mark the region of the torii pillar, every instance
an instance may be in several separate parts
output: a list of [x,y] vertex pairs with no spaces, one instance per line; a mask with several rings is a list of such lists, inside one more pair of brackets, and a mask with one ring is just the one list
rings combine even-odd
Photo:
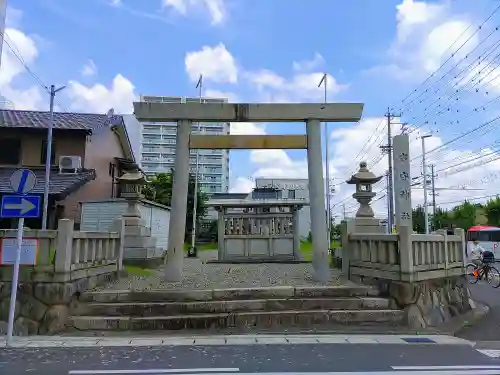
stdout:
[[[225,103],[158,103],[134,102],[135,117],[140,121],[163,122],[177,122],[176,156],[175,161],[168,249],[165,278],[170,281],[181,281],[183,276],[184,241],[189,175],[189,148],[208,149],[307,149],[311,230],[313,242],[313,266],[315,279],[321,283],[329,280],[328,242],[326,237],[327,225],[325,218],[325,197],[323,173],[323,163],[321,141],[321,122],[359,122],[364,105],[360,103],[300,103],[296,104],[272,103],[268,104],[248,103],[243,104]],[[191,126],[193,122],[305,122],[307,135],[191,135]]]

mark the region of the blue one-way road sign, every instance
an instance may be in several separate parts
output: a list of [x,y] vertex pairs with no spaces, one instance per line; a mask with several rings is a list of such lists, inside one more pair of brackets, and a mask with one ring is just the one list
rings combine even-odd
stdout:
[[40,196],[34,195],[4,195],[1,200],[0,215],[1,218],[37,218],[40,216],[41,206],[41,201]]

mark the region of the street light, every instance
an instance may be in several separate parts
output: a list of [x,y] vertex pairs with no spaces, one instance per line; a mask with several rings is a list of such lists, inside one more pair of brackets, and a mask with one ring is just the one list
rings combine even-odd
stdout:
[[48,132],[46,150],[45,172],[44,189],[43,209],[42,222],[42,230],[47,230],[48,211],[48,207],[50,184],[50,176],[52,161],[51,155],[52,155],[53,128],[54,124],[54,102],[56,93],[64,89],[67,86],[62,86],[56,89],[55,85],[51,85],[50,90],[50,118],[48,128]]
[[429,234],[428,206],[427,197],[427,171],[426,158],[425,143],[425,139],[428,138],[432,137],[432,135],[425,135],[421,137],[422,147],[422,155],[423,173],[424,203],[424,207],[425,229],[425,234]]

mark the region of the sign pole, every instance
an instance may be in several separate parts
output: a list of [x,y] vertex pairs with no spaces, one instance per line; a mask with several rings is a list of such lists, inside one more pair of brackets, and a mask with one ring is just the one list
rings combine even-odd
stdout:
[[13,336],[13,329],[14,325],[18,283],[23,241],[24,218],[38,218],[40,215],[40,197],[36,195],[26,195],[35,188],[37,182],[35,173],[27,169],[18,169],[10,176],[10,187],[14,195],[3,195],[0,204],[0,218],[7,219],[18,218],[17,238],[15,258],[13,266],[13,273],[9,312],[7,332],[7,346],[9,346]]
[[13,328],[15,316],[15,312],[19,274],[22,246],[23,236],[24,222],[24,218],[18,218],[17,239],[17,246],[15,264],[14,263],[11,295],[9,313],[8,321],[7,346],[9,346],[12,339],[13,333]]

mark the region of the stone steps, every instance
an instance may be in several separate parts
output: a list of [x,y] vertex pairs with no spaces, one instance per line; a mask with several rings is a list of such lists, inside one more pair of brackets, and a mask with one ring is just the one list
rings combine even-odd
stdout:
[[217,301],[286,298],[284,299],[296,298],[315,298],[319,297],[330,298],[353,297],[377,297],[380,293],[375,289],[363,286],[344,286],[303,286],[299,287],[287,286],[264,287],[248,288],[234,288],[203,290],[168,290],[164,289],[133,291],[125,290],[109,290],[85,292],[80,299],[81,302],[98,302],[102,303],[121,302],[177,302],[200,301]]
[[114,302],[108,303],[98,302],[82,303],[77,310],[78,315],[103,316],[124,316],[147,317],[184,314],[200,314],[223,313],[253,311],[322,310],[346,310],[369,309],[389,309],[389,301],[383,298],[373,297],[343,297],[339,298],[312,298],[290,299],[256,299],[244,300],[177,302]]
[[69,321],[73,328],[82,331],[93,330],[97,331],[120,330],[126,331],[147,330],[174,330],[193,329],[216,330],[230,328],[237,328],[243,330],[249,328],[253,329],[258,328],[267,329],[275,327],[306,327],[326,324],[331,328],[347,326],[365,326],[380,325],[384,327],[397,327],[403,324],[404,313],[400,310],[379,309],[381,310],[307,310],[259,311],[228,313],[221,313],[139,317],[121,316],[72,316]]
[[70,319],[70,326],[79,331],[133,331],[156,330],[169,331],[186,329],[191,330],[227,330],[246,331],[258,329],[307,328],[319,326],[330,328],[377,326],[382,331],[401,326],[404,319],[403,311],[390,308],[389,300],[378,296],[378,291],[372,288],[355,285],[351,286],[306,286],[296,287],[288,286],[249,288],[238,288],[203,290],[190,290],[102,291],[86,292],[81,297],[78,305]]

